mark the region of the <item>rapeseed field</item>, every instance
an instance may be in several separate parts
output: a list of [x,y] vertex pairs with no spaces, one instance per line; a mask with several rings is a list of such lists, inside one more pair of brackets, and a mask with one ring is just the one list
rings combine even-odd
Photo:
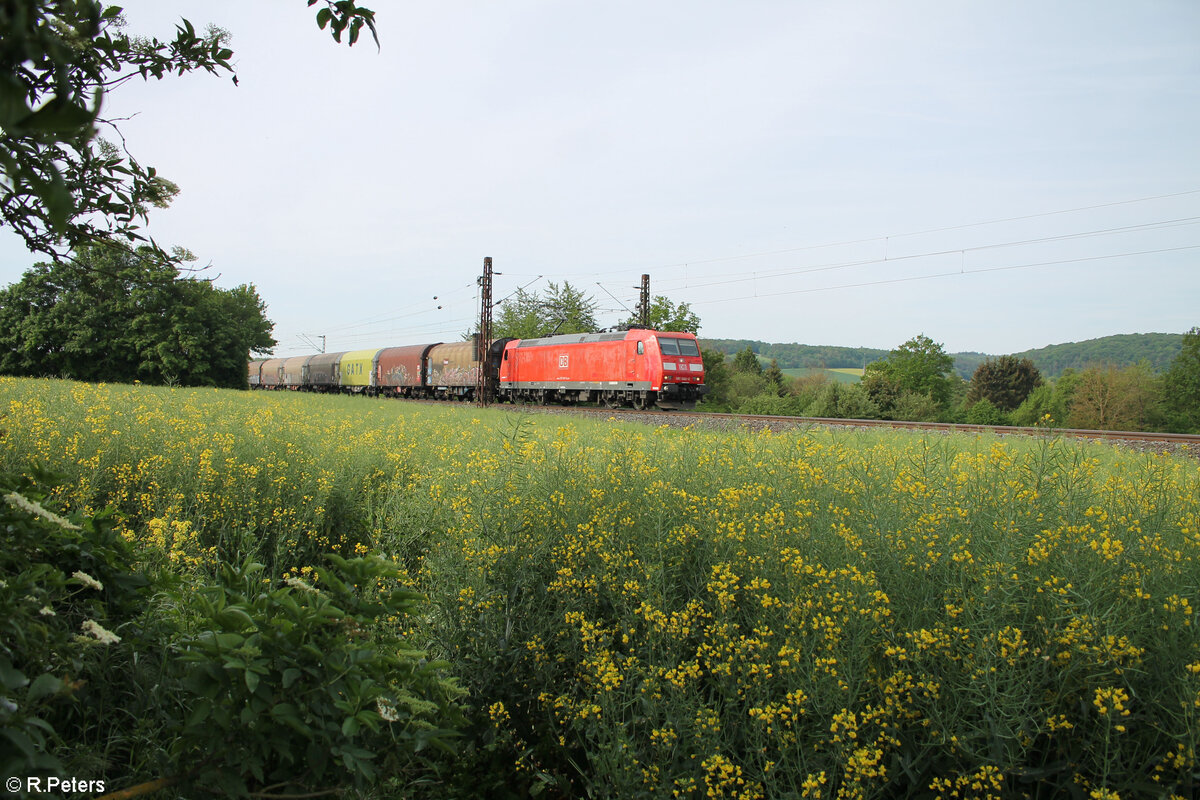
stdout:
[[[458,759],[472,789],[515,795],[700,798],[1043,797],[1194,797],[1200,727],[1200,461],[1146,454],[1044,436],[1032,439],[806,430],[776,435],[586,422],[514,411],[282,393],[130,387],[0,378],[0,466],[19,472],[34,463],[67,476],[56,499],[73,511],[115,510],[121,532],[147,560],[187,575],[255,557],[275,576],[310,579],[324,552],[384,554],[428,600],[411,633],[433,655],[447,660],[470,696]],[[465,790],[462,783],[422,790],[431,796]]]

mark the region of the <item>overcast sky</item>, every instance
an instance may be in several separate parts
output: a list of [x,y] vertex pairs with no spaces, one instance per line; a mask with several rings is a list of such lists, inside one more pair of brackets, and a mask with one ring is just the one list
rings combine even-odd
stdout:
[[[922,332],[955,351],[1002,353],[1118,333],[1183,332],[1200,321],[1200,2],[805,2],[801,0],[374,2],[381,44],[335,45],[302,0],[126,0],[129,31],[169,39],[179,17],[229,30],[239,81],[202,75],[126,85],[107,98],[105,116],[132,117],[121,124],[130,152],[182,187],[172,208],[153,213],[149,231],[160,244],[187,246],[223,287],[253,282],[267,303],[281,355],[313,352],[306,342],[325,334],[329,351],[457,339],[477,318],[476,280],[486,255],[494,258],[496,297],[567,280],[596,297],[601,327],[627,318],[642,273],[650,273],[653,293],[691,303],[708,337],[891,348]],[[15,281],[35,260],[11,233],[0,229],[0,281]]]

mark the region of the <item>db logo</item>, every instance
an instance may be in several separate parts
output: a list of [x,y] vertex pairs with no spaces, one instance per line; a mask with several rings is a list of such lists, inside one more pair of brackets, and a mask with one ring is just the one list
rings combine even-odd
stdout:
[[560,354],[558,357],[558,367],[561,369],[567,369],[569,362],[569,354]]

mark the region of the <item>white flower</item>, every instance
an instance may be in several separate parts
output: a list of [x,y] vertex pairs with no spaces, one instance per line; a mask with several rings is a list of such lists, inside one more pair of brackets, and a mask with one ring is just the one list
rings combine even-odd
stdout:
[[39,504],[15,492],[10,492],[3,497],[11,506],[21,509],[67,529],[74,530],[81,530],[81,528],[56,514],[46,509]]
[[399,720],[399,716],[394,706],[388,701],[381,697],[377,697],[376,702],[377,712],[382,720],[386,722],[395,722]]
[[98,590],[103,590],[103,585],[99,581],[86,573],[81,571],[76,571],[72,574],[72,578],[77,580],[86,587]]
[[288,586],[305,592],[314,593],[318,593],[318,590],[300,578],[294,577],[288,577],[285,582]]
[[82,629],[84,633],[94,638],[102,644],[107,645],[120,642],[121,638],[117,635],[105,629],[94,620],[89,619],[83,622]]
[[51,617],[56,616],[55,612],[51,608],[47,606],[43,606],[39,611],[39,615],[46,617]]

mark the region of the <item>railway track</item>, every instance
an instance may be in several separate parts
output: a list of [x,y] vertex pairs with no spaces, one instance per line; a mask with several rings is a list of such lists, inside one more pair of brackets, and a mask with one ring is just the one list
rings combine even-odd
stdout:
[[528,411],[540,413],[610,417],[659,425],[666,424],[676,427],[695,425],[727,429],[771,430],[775,432],[817,426],[845,429],[887,428],[947,433],[983,433],[997,435],[1056,436],[1109,442],[1140,450],[1185,454],[1200,458],[1200,435],[1186,434],[986,425],[902,421],[756,415],[710,412],[614,409],[577,406],[523,406]]

